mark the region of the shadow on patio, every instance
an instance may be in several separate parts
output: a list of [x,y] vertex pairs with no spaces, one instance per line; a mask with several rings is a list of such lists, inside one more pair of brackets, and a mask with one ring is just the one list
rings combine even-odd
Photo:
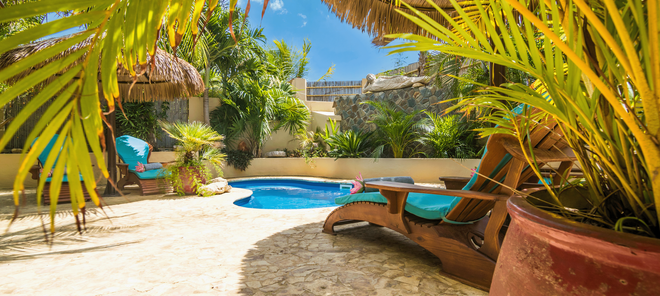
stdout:
[[339,234],[335,236],[321,233],[322,223],[310,223],[282,231],[258,242],[244,257],[241,268],[242,295],[326,295],[485,295],[485,292],[467,286],[439,275],[440,261],[430,253],[398,233],[382,227],[370,226],[366,223],[338,226]]

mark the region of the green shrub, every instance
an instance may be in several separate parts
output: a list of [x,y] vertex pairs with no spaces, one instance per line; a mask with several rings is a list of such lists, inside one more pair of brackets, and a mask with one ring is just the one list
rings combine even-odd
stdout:
[[329,137],[326,141],[330,148],[329,155],[336,158],[360,158],[368,155],[373,148],[373,132],[368,132],[348,130],[349,131],[336,133]]
[[249,166],[251,162],[254,157],[252,153],[244,151],[238,150],[225,150],[227,164],[228,164],[241,171],[245,171]]
[[477,139],[477,132],[473,130],[482,126],[479,123],[462,119],[457,115],[440,116],[429,112],[424,112],[430,117],[423,121],[428,132],[422,137],[422,141],[431,148],[432,151],[429,156],[436,158],[472,158],[477,157],[482,148]]
[[124,112],[122,114],[121,110],[117,109],[116,121],[118,132],[115,136],[128,135],[142,139],[153,144],[155,139],[161,136],[161,131],[157,120],[165,119],[166,113],[169,109],[169,103],[167,102],[162,103],[160,111],[156,110],[155,102],[134,103],[130,102],[123,102],[122,104]]
[[376,108],[376,112],[371,117],[369,123],[375,124],[377,128],[375,132],[375,141],[379,144],[372,154],[376,159],[385,153],[395,158],[402,158],[415,156],[421,152],[417,151],[422,147],[420,142],[423,125],[416,119],[417,115],[423,112],[422,110],[413,112],[409,114],[397,106],[390,102],[386,102],[367,101],[360,103],[370,105]]

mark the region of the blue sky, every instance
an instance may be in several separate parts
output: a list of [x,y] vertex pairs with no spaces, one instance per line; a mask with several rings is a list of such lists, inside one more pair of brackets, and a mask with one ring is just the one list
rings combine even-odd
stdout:
[[[358,29],[354,29],[349,25],[341,22],[337,16],[333,14],[321,0],[271,0],[262,23],[260,18],[264,0],[252,0],[249,19],[253,27],[259,27],[260,22],[268,39],[267,44],[272,45],[274,40],[283,40],[289,45],[301,49],[305,37],[311,41],[312,47],[310,54],[309,74],[305,78],[309,81],[315,81],[325,74],[329,67],[335,64],[336,68],[333,76],[327,80],[335,81],[352,80],[360,80],[370,73],[377,73],[394,68],[397,61],[397,55],[387,55],[389,50],[377,48],[371,44],[372,37]],[[406,65],[417,61],[417,52],[411,52],[401,56]],[[248,0],[239,0],[239,6],[244,9]]]
[[[305,38],[311,40],[312,48],[310,54],[309,72],[305,78],[309,81],[316,81],[324,75],[330,66],[335,65],[334,74],[327,81],[360,80],[370,73],[377,73],[394,68],[398,61],[406,65],[417,61],[418,55],[414,52],[398,55],[387,55],[390,50],[377,48],[371,44],[372,37],[358,29],[354,29],[349,25],[341,22],[337,16],[333,14],[321,0],[271,0],[262,22],[261,13],[263,5],[263,0],[252,0],[249,21],[253,27],[263,27],[265,35],[268,39],[265,45],[272,46],[274,40],[284,40],[288,45],[301,49]],[[80,29],[71,29],[49,37],[54,37],[74,33]],[[48,14],[48,22],[60,18],[55,14]],[[238,4],[243,10],[246,6],[247,0],[239,0]]]

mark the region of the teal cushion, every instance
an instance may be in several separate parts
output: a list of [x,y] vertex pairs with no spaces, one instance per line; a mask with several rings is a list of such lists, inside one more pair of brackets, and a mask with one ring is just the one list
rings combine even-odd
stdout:
[[119,156],[123,162],[129,165],[129,170],[134,171],[135,167],[139,162],[143,164],[147,164],[147,160],[149,153],[149,147],[148,143],[142,140],[128,135],[126,135],[116,138],[116,149]]
[[[406,206],[405,208],[407,212],[426,219],[433,220],[441,220],[450,212],[462,198],[451,196],[417,193],[409,193]],[[335,199],[335,203],[342,205],[354,202],[363,201],[381,203],[387,203],[387,199],[378,192],[368,192],[343,196]]]
[[144,180],[148,180],[153,179],[162,178],[166,176],[169,176],[169,172],[164,170],[148,170],[150,171],[140,172],[134,172],[140,179]]
[[[41,164],[45,164],[48,157],[59,136],[58,134],[55,134],[50,140],[49,142],[42,152],[39,154],[38,159]],[[39,141],[39,136],[32,142],[31,146],[34,146],[34,144],[38,139]],[[59,147],[60,152],[62,148],[63,147]],[[57,162],[57,158],[54,164],[54,166]]]
[[[64,175],[63,178],[62,182],[66,182],[70,181],[68,179],[68,175]],[[46,180],[46,182],[51,182],[52,177],[48,177]],[[83,179],[81,175],[80,176],[80,181],[83,181]]]

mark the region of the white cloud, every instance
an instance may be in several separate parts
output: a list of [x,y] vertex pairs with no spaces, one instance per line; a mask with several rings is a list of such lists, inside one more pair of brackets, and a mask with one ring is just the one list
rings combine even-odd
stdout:
[[270,8],[274,10],[275,11],[279,11],[280,14],[284,14],[288,12],[284,7],[284,5],[283,0],[275,0],[270,2]]
[[307,20],[306,22],[307,16],[301,13],[298,13],[298,17],[299,16],[303,19],[303,23],[301,27],[305,27],[307,24]]

